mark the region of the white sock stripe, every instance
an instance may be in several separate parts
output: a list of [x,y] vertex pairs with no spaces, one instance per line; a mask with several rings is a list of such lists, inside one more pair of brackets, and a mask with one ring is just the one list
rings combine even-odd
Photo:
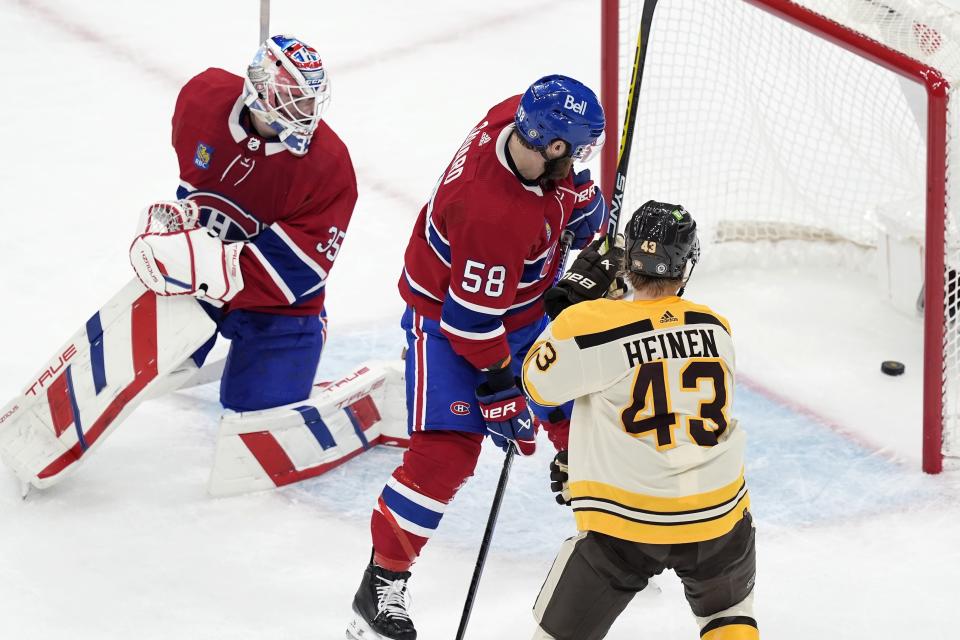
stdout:
[[424,495],[405,485],[391,476],[386,485],[406,498],[424,508],[437,513],[443,514],[447,505],[441,502]]

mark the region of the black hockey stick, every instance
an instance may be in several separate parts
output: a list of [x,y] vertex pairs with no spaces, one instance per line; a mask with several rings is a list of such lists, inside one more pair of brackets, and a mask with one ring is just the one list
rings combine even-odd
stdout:
[[515,445],[511,443],[505,456],[499,480],[493,500],[470,585],[468,591],[456,637],[456,640],[463,640],[470,617],[487,555],[490,545],[508,480],[512,464],[516,451]]
[[568,229],[564,229],[561,235],[560,246],[560,256],[558,262],[558,268],[553,281],[552,286],[556,286],[563,275],[565,270],[567,261],[572,245],[574,238],[574,233]]
[[[515,445],[511,443],[506,454],[483,537],[462,614],[457,634],[455,640],[463,640],[469,620],[487,556],[511,469],[513,459],[516,452]],[[559,244],[561,253],[558,262],[558,270],[554,278],[554,286],[564,273],[567,259],[574,239],[574,234],[568,230],[563,230]]]
[[635,52],[634,61],[619,151],[617,168],[611,200],[607,233],[608,237],[615,236],[618,231],[620,213],[622,208],[633,137],[636,126],[637,108],[654,12],[659,0],[646,0],[641,17]]

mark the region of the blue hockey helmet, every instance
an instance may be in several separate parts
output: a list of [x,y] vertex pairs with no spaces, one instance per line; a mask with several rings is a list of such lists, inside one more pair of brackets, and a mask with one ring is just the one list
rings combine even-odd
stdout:
[[525,142],[536,149],[543,149],[556,139],[561,139],[570,145],[569,156],[576,160],[585,161],[602,145],[605,120],[603,109],[595,93],[581,82],[563,75],[548,75],[534,82],[522,96],[515,117],[516,128]]

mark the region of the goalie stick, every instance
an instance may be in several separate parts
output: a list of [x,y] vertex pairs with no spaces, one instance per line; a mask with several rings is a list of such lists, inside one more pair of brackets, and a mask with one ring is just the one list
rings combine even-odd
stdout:
[[269,31],[270,13],[270,0],[260,0],[259,19],[259,43],[263,43],[270,35]]

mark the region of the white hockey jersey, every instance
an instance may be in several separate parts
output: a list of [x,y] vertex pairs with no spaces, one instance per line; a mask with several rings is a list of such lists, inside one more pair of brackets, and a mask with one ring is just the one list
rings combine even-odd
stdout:
[[750,502],[743,475],[744,434],[730,417],[734,390],[735,355],[728,322],[710,309],[673,296],[652,300],[599,300],[580,303],[565,310],[548,326],[528,354],[523,367],[525,390],[536,402],[555,406],[575,398],[569,441],[569,469],[572,504],[579,530],[597,531],[623,539],[656,544],[696,542],[723,536],[741,519]]

